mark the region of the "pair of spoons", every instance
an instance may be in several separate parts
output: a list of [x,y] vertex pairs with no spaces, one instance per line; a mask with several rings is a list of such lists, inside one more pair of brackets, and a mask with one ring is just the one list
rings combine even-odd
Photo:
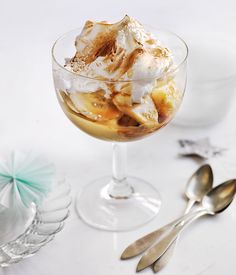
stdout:
[[[212,189],[213,183],[213,173],[211,167],[207,164],[200,167],[192,176],[188,182],[185,194],[189,200],[185,211],[185,215],[174,221],[155,231],[150,233],[139,239],[127,247],[121,255],[121,259],[128,259],[136,256],[144,252],[145,252],[138,264],[136,271],[138,272],[149,266],[153,266],[153,271],[157,272],[167,265],[173,253],[177,238],[186,226],[198,218],[204,215],[215,215],[225,210],[232,202],[236,192],[236,180],[230,180],[223,183]],[[195,203],[201,203],[197,210],[190,212]]]

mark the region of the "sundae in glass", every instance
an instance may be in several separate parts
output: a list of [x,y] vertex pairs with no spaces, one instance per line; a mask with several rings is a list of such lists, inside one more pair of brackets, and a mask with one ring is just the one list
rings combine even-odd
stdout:
[[79,128],[93,137],[114,142],[113,167],[113,177],[96,180],[87,186],[79,196],[77,202],[77,209],[81,218],[91,225],[108,230],[127,230],[138,226],[148,221],[156,215],[160,207],[160,198],[155,188],[144,181],[136,178],[126,177],[125,170],[125,142],[140,139],[156,131],[167,124],[172,118],[180,105],[184,93],[186,78],[186,70],[187,48],[183,40],[174,34],[166,31],[155,29],[151,32],[146,30],[138,21],[126,15],[122,20],[117,23],[87,21],[82,29],[71,31],[57,40],[53,47],[53,69],[54,81],[58,99],[67,117]]

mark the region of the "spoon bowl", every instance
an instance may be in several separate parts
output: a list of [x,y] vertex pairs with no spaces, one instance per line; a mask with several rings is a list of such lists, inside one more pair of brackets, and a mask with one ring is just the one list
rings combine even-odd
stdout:
[[231,203],[235,195],[236,191],[236,179],[231,179],[233,180],[229,180],[209,191],[202,201],[202,206],[209,211],[209,213],[213,214],[213,215],[221,212],[227,208]]
[[204,195],[208,193],[212,188],[213,184],[213,172],[211,166],[207,164],[201,166],[191,177],[188,182],[187,185],[185,193],[188,199],[197,202],[201,202]]

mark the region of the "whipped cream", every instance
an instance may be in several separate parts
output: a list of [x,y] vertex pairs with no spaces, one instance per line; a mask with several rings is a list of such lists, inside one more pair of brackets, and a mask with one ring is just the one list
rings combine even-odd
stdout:
[[69,91],[74,92],[78,91],[83,92],[94,92],[100,89],[104,89],[107,98],[113,93],[123,92],[131,95],[133,103],[140,103],[142,99],[146,94],[151,92],[155,85],[155,79],[158,78],[172,66],[172,58],[171,53],[167,48],[163,47],[157,39],[150,33],[145,30],[142,25],[132,18],[126,15],[122,20],[114,24],[110,24],[106,22],[97,22],[87,21],[80,35],[77,36],[75,42],[76,52],[75,56],[66,63],[65,67],[71,71],[85,77],[78,78],[73,80]]

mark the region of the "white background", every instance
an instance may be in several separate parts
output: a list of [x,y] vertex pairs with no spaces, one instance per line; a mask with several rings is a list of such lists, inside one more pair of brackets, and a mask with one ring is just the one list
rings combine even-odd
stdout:
[[[111,144],[88,137],[70,123],[61,110],[56,99],[52,82],[50,49],[55,39],[64,32],[82,25],[86,19],[115,21],[122,18],[126,13],[147,24],[172,30],[185,38],[186,33],[213,32],[221,38],[225,38],[235,44],[236,8],[235,1],[197,0],[176,1],[172,0],[120,1],[103,0],[91,1],[54,0],[48,1],[18,0],[0,0],[0,154],[3,155],[14,148],[31,149],[44,154],[54,161],[60,170],[65,172],[73,189],[73,196],[85,184],[94,178],[111,172]],[[0,274],[13,275],[52,275],[56,274],[85,275],[95,274],[106,275],[135,274],[135,261],[119,262],[119,256],[122,250],[129,242],[181,214],[186,203],[181,196],[187,179],[199,164],[192,160],[178,158],[177,138],[199,138],[209,136],[213,143],[229,148],[224,157],[213,160],[216,176],[216,182],[233,176],[236,165],[234,140],[236,135],[235,111],[236,103],[234,105],[225,119],[215,126],[206,128],[181,128],[171,125],[149,138],[129,144],[129,173],[147,179],[157,186],[162,193],[163,203],[160,214],[153,222],[135,231],[117,234],[98,231],[87,226],[77,219],[72,205],[71,214],[64,231],[59,234],[55,240],[33,257],[9,268],[0,270]],[[181,238],[175,256],[168,267],[160,275],[236,275],[235,255],[236,251],[236,211],[235,204],[221,216],[210,219],[203,219],[190,228]],[[143,274],[152,274],[150,270],[145,270]]]

